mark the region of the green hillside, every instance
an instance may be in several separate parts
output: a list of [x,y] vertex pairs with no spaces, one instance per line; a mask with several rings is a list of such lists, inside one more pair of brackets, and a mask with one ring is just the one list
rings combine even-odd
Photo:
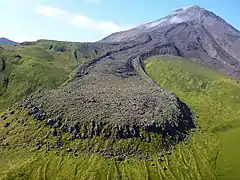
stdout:
[[[240,101],[239,97],[240,85],[237,81],[232,80],[225,76],[216,73],[208,69],[202,67],[196,63],[178,58],[154,57],[146,63],[146,70],[151,78],[158,83],[162,87],[174,92],[186,103],[190,106],[198,118],[197,120],[199,125],[203,131],[203,133],[210,138],[209,142],[205,141],[205,147],[209,148],[213,148],[212,140],[214,140],[217,145],[215,154],[212,154],[213,166],[216,170],[217,176],[221,179],[238,179],[239,173],[240,158],[238,154],[240,147],[238,144],[238,138],[240,135],[240,119],[239,121],[240,113]],[[196,143],[199,144],[198,140]]]
[[[19,45],[13,46],[7,45],[0,47],[0,109],[4,109],[13,103],[17,101],[22,97],[31,93],[32,92],[45,88],[49,89],[56,88],[68,79],[68,76],[77,65],[96,56],[93,50],[86,48],[81,48],[87,45],[79,43],[71,43],[41,40],[29,45]],[[81,51],[80,53],[79,48]]]
[[[143,154],[139,156],[129,156],[125,159],[121,159],[117,156],[106,158],[93,152],[98,148],[105,147],[107,143],[100,138],[85,139],[78,141],[78,146],[74,146],[77,142],[68,141],[69,135],[65,133],[62,138],[63,148],[52,148],[48,151],[45,147],[37,151],[36,144],[42,141],[55,142],[58,137],[50,137],[49,128],[43,123],[35,121],[23,110],[14,108],[14,112],[5,111],[0,114],[5,120],[0,119],[0,179],[122,179],[210,179],[238,179],[239,174],[238,170],[239,164],[238,152],[240,148],[236,140],[240,134],[239,125],[240,101],[238,96],[240,88],[240,84],[223,75],[214,72],[188,60],[172,57],[152,57],[146,63],[146,71],[152,79],[162,87],[176,93],[183,101],[189,105],[195,114],[199,128],[194,131],[187,141],[182,142],[176,146],[174,150],[161,157],[155,152],[158,144],[148,143],[142,146]],[[56,53],[39,44],[40,48],[32,55],[25,49],[33,47],[14,47],[14,51],[10,53],[1,51],[1,55],[9,59],[6,69],[2,72],[1,77],[10,77],[8,88],[1,86],[2,95],[0,99],[2,108],[15,101],[24,95],[41,88],[55,88],[65,81],[71,71],[77,63],[66,57],[72,53]],[[130,144],[132,149],[139,143],[133,140],[121,140],[116,144],[120,147],[125,144]],[[22,57],[18,64],[14,64],[17,51]],[[81,151],[74,148],[67,151],[67,147],[79,147]],[[147,155],[150,151],[152,156]],[[89,154],[90,149],[93,153]]]

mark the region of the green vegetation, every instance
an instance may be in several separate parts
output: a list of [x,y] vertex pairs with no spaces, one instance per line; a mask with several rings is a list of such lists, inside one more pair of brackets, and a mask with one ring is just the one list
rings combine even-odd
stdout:
[[[173,57],[152,57],[146,63],[146,70],[150,77],[162,87],[176,93],[180,99],[189,105],[197,117],[198,128],[192,134],[187,141],[182,142],[176,146],[174,150],[159,158],[157,151],[159,144],[153,143],[147,143],[140,145],[144,153],[140,157],[130,156],[123,160],[119,160],[117,156],[108,158],[105,158],[95,153],[98,148],[107,146],[109,142],[105,141],[101,137],[97,138],[69,141],[68,142],[69,134],[62,134],[63,149],[53,148],[46,152],[45,146],[39,150],[36,150],[36,142],[41,141],[52,143],[56,141],[57,137],[51,137],[49,128],[43,124],[34,120],[24,111],[20,109],[15,109],[15,113],[12,115],[8,112],[6,120],[0,120],[0,179],[118,179],[202,179],[206,180],[219,179],[238,179],[239,174],[238,169],[240,160],[238,154],[240,147],[237,140],[240,133],[239,125],[240,101],[238,96],[240,88],[240,84],[223,75],[202,67],[201,65],[184,59]],[[34,84],[34,89],[28,90],[31,92],[41,87],[54,88],[60,85],[65,79],[72,69],[68,63],[65,64],[63,59],[54,57],[53,61],[50,56],[46,54],[49,59],[44,61],[40,58],[26,58],[22,55],[23,62],[16,65],[13,63],[8,65],[9,69],[3,73],[9,77],[15,72],[15,77],[20,77],[14,80],[17,86],[4,92],[5,98],[10,103],[9,99],[12,95],[7,96],[8,91],[16,94],[23,89],[22,92],[29,93],[24,87],[30,84]],[[134,149],[139,144],[134,140],[122,140],[116,143],[114,148],[118,149],[123,146],[130,146],[130,149]],[[42,75],[31,74],[35,78],[30,81],[31,77],[25,79],[30,72],[32,72],[34,67]],[[27,72],[23,75],[17,73],[16,68]],[[66,153],[66,147],[73,147],[73,151]],[[10,123],[8,127],[4,127],[6,123]],[[50,75],[49,71],[58,76]],[[63,76],[62,73],[64,69],[66,73]],[[152,156],[149,156],[147,152],[151,152]],[[25,93],[15,96],[20,97]],[[75,153],[75,147],[79,150]],[[94,153],[88,154],[89,150]],[[9,88],[14,86],[9,84]],[[0,117],[4,114],[0,112]],[[46,65],[48,68],[45,72]],[[7,53],[3,56],[7,57]],[[24,84],[27,80],[28,84]],[[55,66],[50,66],[50,63]]]
[[[150,156],[145,152],[140,156],[129,156],[123,160],[119,160],[117,156],[106,159],[95,153],[87,154],[92,150],[108,144],[108,141],[104,141],[99,138],[72,141],[68,141],[69,136],[65,133],[62,138],[64,143],[63,149],[52,149],[45,153],[45,146],[37,151],[35,144],[39,141],[55,142],[56,137],[49,137],[49,128],[38,122],[30,118],[24,112],[20,112],[15,111],[14,115],[7,115],[7,119],[0,122],[1,141],[0,156],[0,179],[136,179],[165,179],[206,179],[210,177],[210,179],[215,179],[215,171],[213,167],[215,160],[210,158],[216,153],[217,142],[215,138],[209,137],[204,133],[196,132],[195,136],[190,138],[190,140],[177,145],[174,151],[160,158],[157,155],[158,144],[154,142],[150,143],[141,144],[141,149],[154,155]],[[115,148],[123,147],[127,144],[131,145],[130,149],[134,149],[138,142],[129,140],[122,140],[117,143]],[[75,148],[69,154],[65,151],[67,147],[77,147],[83,149],[75,153]],[[205,143],[212,143],[211,147],[206,146]],[[11,124],[6,128],[3,125],[7,123]],[[95,146],[91,147],[94,142]],[[84,146],[86,151],[84,152]]]
[[[146,70],[151,78],[161,86],[176,93],[183,101],[189,105],[196,115],[198,124],[206,135],[210,138],[209,142],[205,141],[205,146],[210,149],[214,147],[211,141],[215,140],[218,145],[216,149],[216,154],[211,154],[213,155],[208,157],[211,158],[215,161],[213,164],[219,179],[238,179],[240,173],[239,172],[238,168],[240,164],[240,158],[238,154],[240,147],[238,143],[238,138],[240,135],[240,123],[239,119],[240,115],[240,101],[239,97],[240,85],[235,81],[225,76],[202,67],[198,64],[190,61],[179,58],[154,57],[146,63]],[[194,135],[194,139],[199,137]],[[195,142],[199,145],[199,141]]]
[[80,55],[76,58],[73,52],[79,53],[78,48],[84,46],[84,44],[80,44],[63,42],[47,41],[42,40],[30,46],[25,45],[25,46],[16,45],[18,46],[11,46],[7,45],[0,49],[0,111],[17,101],[24,96],[29,94],[37,90],[43,89],[52,89],[57,87],[67,80],[68,76],[77,65],[87,60],[91,59],[95,57],[94,51],[87,48],[81,51]]

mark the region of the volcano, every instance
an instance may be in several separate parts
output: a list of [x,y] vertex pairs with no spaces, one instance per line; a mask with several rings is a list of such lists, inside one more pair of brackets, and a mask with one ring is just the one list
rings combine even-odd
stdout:
[[238,51],[240,46],[240,33],[229,24],[213,13],[195,5],[187,8],[178,9],[167,16],[156,21],[140,25],[130,30],[114,33],[99,41],[88,45],[96,53],[98,57],[90,61],[84,63],[75,69],[70,78],[64,85],[55,90],[49,90],[34,94],[27,98],[25,102],[25,107],[29,109],[29,113],[37,118],[41,119],[41,114],[46,114],[47,119],[52,119],[56,126],[51,126],[54,137],[64,132],[70,132],[73,138],[85,138],[102,135],[106,138],[113,138],[117,139],[134,137],[146,141],[147,138],[145,133],[155,133],[160,135],[164,141],[170,138],[174,144],[185,139],[189,133],[190,129],[195,127],[194,115],[188,107],[174,94],[163,89],[150,79],[144,68],[145,60],[152,56],[160,55],[175,56],[183,57],[193,61],[197,61],[204,66],[229,75],[236,79],[240,78],[239,70],[240,66],[240,52]]

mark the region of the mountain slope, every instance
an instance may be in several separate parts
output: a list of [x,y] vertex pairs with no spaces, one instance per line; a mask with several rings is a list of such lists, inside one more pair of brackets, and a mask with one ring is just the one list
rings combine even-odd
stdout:
[[[73,43],[49,41],[45,40],[21,43],[16,46],[1,46],[2,66],[2,99],[7,102],[8,109],[1,113],[0,130],[1,157],[0,162],[1,171],[0,178],[7,179],[47,179],[51,178],[68,179],[126,179],[130,178],[157,179],[202,179],[233,178],[238,176],[238,168],[237,148],[228,149],[236,144],[238,132],[238,98],[239,84],[225,75],[229,74],[238,79],[238,53],[235,49],[238,44],[238,36],[237,31],[212,13],[196,6],[178,10],[167,17],[155,22],[139,26],[131,30],[114,34],[97,43]],[[235,33],[236,37],[234,42],[224,37],[227,32],[223,29],[218,32],[212,30],[209,22],[226,26],[229,30],[229,37]],[[17,97],[17,103],[8,100],[10,96]],[[156,55],[162,55],[158,58],[151,58]],[[5,86],[10,82],[18,82],[10,85]],[[231,143],[227,141],[228,137],[232,139]],[[175,58],[181,56],[186,59]],[[191,109],[183,101],[187,102]],[[231,47],[231,51],[226,50]]]
[[46,89],[50,89],[55,88],[59,86],[68,79],[68,77],[73,70],[80,64],[86,61],[98,56],[95,52],[101,53],[100,47],[96,45],[92,46],[86,43],[74,43],[51,41],[41,40],[37,42],[24,43],[16,46],[4,45],[0,46],[0,109],[4,109],[21,98],[37,90]]
[[[232,80],[231,79],[208,69],[201,67],[198,63],[194,63],[181,58],[157,57],[153,57],[148,61],[146,63],[146,70],[148,73],[160,86],[175,92],[180,98],[190,106],[198,118],[197,121],[203,132],[202,134],[206,135],[210,140],[203,146],[215,150],[213,154],[209,155],[213,161],[212,166],[215,168],[218,179],[236,179],[239,175],[239,168],[240,157],[238,153],[240,151],[240,147],[237,142],[240,134],[240,120],[239,122],[240,112],[239,110],[240,106],[239,92],[240,88],[239,82]],[[205,150],[201,150],[202,153]],[[206,156],[202,156],[203,159]]]
[[[239,79],[238,71],[239,67],[238,52],[234,49],[238,42],[239,32],[220,18],[212,13],[197,6],[193,6],[186,9],[181,9],[158,21],[139,26],[131,30],[113,34],[96,43],[108,45],[103,54],[97,58],[83,64],[76,68],[75,74],[66,86],[62,87],[57,90],[47,91],[33,95],[27,100],[26,105],[30,110],[34,104],[43,108],[44,113],[48,114],[48,118],[56,118],[64,112],[62,125],[65,128],[58,127],[53,130],[60,133],[68,131],[72,134],[73,138],[104,134],[108,137],[122,138],[137,137],[142,137],[137,133],[150,128],[150,131],[159,133],[163,136],[172,134],[172,138],[175,142],[177,136],[183,139],[189,130],[194,127],[190,110],[174,95],[160,88],[149,78],[144,69],[144,61],[148,58],[155,55],[166,55],[180,56],[194,60],[209,68],[228,74]],[[179,131],[177,127],[182,126],[183,118],[188,120],[183,124],[185,131]],[[91,127],[86,127],[83,134],[81,129],[87,121],[87,124],[92,123]],[[218,25],[221,33],[210,28]],[[235,35],[235,45],[230,38],[231,35]],[[224,50],[231,45],[232,53]],[[173,131],[178,132],[176,137]],[[228,42],[223,44],[223,39]],[[221,39],[215,39],[219,35]],[[227,37],[220,34],[227,34]]]
[[[193,58],[205,66],[227,74],[239,79],[240,75],[239,72],[240,64],[240,54],[238,50],[240,45],[240,32],[219,17],[213,13],[197,6],[190,6],[192,7],[177,10],[165,17],[159,20],[145,24],[139,26],[129,30],[113,34],[101,40],[100,42],[127,42],[133,40],[137,40],[144,36],[148,36],[152,38],[151,47],[169,44],[179,50],[179,55],[188,58]],[[167,53],[174,55],[171,51]]]
[[1,39],[0,37],[0,44],[7,44],[12,45],[17,44],[17,43],[6,38],[2,37]]

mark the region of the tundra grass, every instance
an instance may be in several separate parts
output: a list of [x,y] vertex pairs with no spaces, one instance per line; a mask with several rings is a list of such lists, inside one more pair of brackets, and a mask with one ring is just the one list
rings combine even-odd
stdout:
[[[78,47],[76,46],[71,46],[70,47],[71,43],[66,43],[56,42],[40,41],[40,42],[34,45],[28,46],[19,46],[21,45],[13,46],[7,45],[0,49],[0,110],[3,110],[19,100],[26,95],[28,95],[35,91],[43,89],[53,89],[58,87],[65,82],[70,74],[77,66],[85,61],[89,60],[93,58],[92,51],[86,51],[83,57],[79,58],[78,60],[74,59],[73,51]],[[58,52],[53,49],[50,50],[49,47],[53,42],[55,43],[56,46],[67,46],[70,50],[62,52]]]
[[[223,75],[202,67],[197,63],[187,60],[179,58],[161,57],[153,57],[146,62],[146,71],[153,80],[162,87],[175,93],[179,96],[181,100],[188,104],[195,114],[197,118],[197,121],[203,132],[208,137],[210,141],[206,141],[204,146],[208,149],[214,148],[212,141],[214,141],[218,144],[216,154],[206,155],[213,160],[213,167],[215,170],[218,179],[239,179],[240,174],[239,170],[240,162],[240,155],[239,157],[240,147],[238,141],[240,134],[240,101],[239,97],[240,87],[239,83]],[[196,141],[196,146],[199,145],[199,136],[197,135],[192,138]],[[196,161],[196,165],[202,162],[194,158],[190,161]],[[198,152],[202,153],[203,149]]]
[[[149,158],[130,156],[121,161],[115,158],[105,158],[97,154],[79,153],[66,153],[64,148],[57,151],[51,150],[46,153],[44,149],[36,150],[34,140],[45,140],[50,130],[42,124],[26,116],[16,115],[8,115],[8,118],[0,123],[1,144],[5,145],[0,150],[0,179],[178,179],[202,179],[206,180],[223,179],[238,179],[239,175],[238,169],[240,160],[238,154],[240,147],[237,142],[240,134],[239,124],[240,103],[238,97],[240,86],[237,82],[223,75],[202,67],[201,65],[181,58],[159,57],[152,57],[146,63],[146,70],[149,76],[162,87],[177,94],[181,99],[189,105],[195,114],[199,128],[196,129],[187,140],[177,145],[174,150],[163,157],[159,159],[158,155],[152,152],[157,146],[156,144],[148,145],[142,145],[146,152],[150,152],[154,155]],[[104,140],[97,139],[93,139],[96,148],[105,143]],[[83,140],[81,144],[86,147],[89,143],[88,140]],[[11,124],[6,129],[4,125],[7,121]],[[123,145],[127,141],[120,141],[117,146]],[[136,142],[131,140],[133,149]],[[66,142],[66,145],[73,145]]]

